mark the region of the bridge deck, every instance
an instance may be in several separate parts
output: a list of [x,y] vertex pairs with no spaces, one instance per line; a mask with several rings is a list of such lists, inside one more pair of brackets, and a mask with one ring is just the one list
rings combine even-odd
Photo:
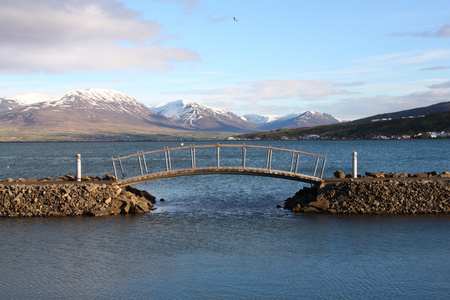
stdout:
[[169,171],[153,173],[142,176],[138,176],[125,179],[118,182],[122,185],[128,185],[151,181],[178,177],[198,175],[212,175],[217,174],[240,175],[247,175],[271,177],[281,178],[291,180],[315,184],[325,182],[322,178],[307,175],[298,173],[275,170],[270,170],[262,168],[253,168],[231,167],[204,167],[206,168],[185,169],[181,169]]

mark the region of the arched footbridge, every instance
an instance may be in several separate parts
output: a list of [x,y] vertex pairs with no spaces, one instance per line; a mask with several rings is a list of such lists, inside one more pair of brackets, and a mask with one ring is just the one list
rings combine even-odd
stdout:
[[144,152],[112,159],[114,171],[118,184],[127,185],[162,179],[186,176],[220,174],[263,176],[280,178],[315,184],[325,182],[322,178],[324,172],[326,156],[318,155],[294,150],[271,147],[248,145],[240,145],[219,144],[215,145],[197,145],[176,147]]

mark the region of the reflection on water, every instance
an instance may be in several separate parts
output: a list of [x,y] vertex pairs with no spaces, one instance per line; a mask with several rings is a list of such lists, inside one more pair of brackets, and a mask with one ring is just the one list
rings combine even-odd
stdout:
[[0,248],[2,254],[0,292],[3,298],[153,298],[157,299],[186,298],[364,298],[372,295],[376,298],[442,298],[448,294],[450,246],[447,242],[450,218],[433,216],[374,217],[302,216],[281,213],[244,215],[236,214],[194,214],[167,212],[130,217],[22,219],[14,220],[0,220],[0,237],[3,241]]

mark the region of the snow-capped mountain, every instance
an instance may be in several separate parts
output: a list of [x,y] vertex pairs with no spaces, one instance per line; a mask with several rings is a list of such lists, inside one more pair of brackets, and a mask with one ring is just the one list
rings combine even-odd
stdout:
[[248,132],[255,131],[258,129],[256,125],[245,118],[229,111],[225,109],[221,109],[205,106],[192,101],[184,100],[179,100],[168,103],[159,104],[151,107],[152,110],[159,115],[165,116],[183,126],[194,129],[199,130],[231,132]]
[[3,128],[14,128],[15,131],[28,130],[34,127],[40,131],[66,133],[77,132],[88,135],[105,134],[112,132],[130,132],[146,134],[153,132],[170,134],[173,130],[185,130],[174,122],[162,116],[157,115],[141,102],[121,92],[103,89],[72,90],[59,98],[44,102],[39,102],[6,111],[0,112],[0,123]]
[[[262,117],[258,119],[256,114],[249,118],[256,119],[261,130],[291,129],[295,128],[308,127],[323,125],[334,124],[342,122],[342,120],[336,118],[329,114],[312,111],[305,111],[307,112],[295,113],[280,117],[276,117],[271,119]],[[264,122],[265,119],[268,122]]]
[[265,115],[251,114],[247,114],[243,116],[248,120],[261,127],[282,117],[283,116],[269,115]]

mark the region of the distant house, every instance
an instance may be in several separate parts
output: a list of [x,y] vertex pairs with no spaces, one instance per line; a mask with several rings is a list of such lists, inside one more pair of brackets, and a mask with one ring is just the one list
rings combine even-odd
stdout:
[[307,135],[302,137],[303,140],[315,140],[320,139],[320,136],[318,135],[311,134],[313,135]]

